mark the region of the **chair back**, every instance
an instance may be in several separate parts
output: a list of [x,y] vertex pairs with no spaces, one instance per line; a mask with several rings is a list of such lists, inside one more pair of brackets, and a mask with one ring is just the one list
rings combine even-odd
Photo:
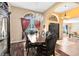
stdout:
[[30,20],[29,19],[21,18],[22,31],[22,40],[25,36],[26,38],[26,44],[25,44],[27,49],[27,46],[28,48],[29,42],[30,42],[26,32],[25,31],[28,27],[30,23]]
[[56,31],[54,23],[53,25],[49,24],[49,29],[46,35],[47,35],[46,38],[47,49],[50,53],[55,50],[56,40],[57,42],[57,36],[58,38]]
[[55,45],[56,45],[57,38],[55,33],[50,33],[46,38],[46,40],[47,50],[50,51],[55,49]]
[[27,29],[30,23],[30,20],[29,19],[21,18],[21,23],[23,32]]

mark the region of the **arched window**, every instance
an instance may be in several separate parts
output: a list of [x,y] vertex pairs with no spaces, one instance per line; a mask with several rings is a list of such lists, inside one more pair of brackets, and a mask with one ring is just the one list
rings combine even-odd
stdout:
[[49,18],[50,21],[59,22],[59,19],[57,15],[56,14],[52,14]]

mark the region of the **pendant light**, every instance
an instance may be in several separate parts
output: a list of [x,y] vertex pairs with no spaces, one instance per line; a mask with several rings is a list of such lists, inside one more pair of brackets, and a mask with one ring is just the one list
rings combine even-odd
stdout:
[[[66,11],[65,12],[64,17],[68,16],[66,15]],[[65,9],[66,9],[66,5],[65,4]]]
[[[62,19],[68,19],[70,17],[67,16],[67,12],[65,10],[64,17],[63,15]],[[63,6],[66,8],[64,9],[67,9],[67,5]]]

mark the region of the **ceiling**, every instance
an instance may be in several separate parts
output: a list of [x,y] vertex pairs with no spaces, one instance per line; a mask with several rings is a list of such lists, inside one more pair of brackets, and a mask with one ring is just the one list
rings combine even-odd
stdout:
[[11,5],[14,6],[22,8],[28,9],[39,12],[44,12],[45,11],[51,6],[55,4],[55,2],[10,2]]
[[[52,8],[56,6],[57,7],[53,9],[55,10],[52,11],[57,12],[59,13],[62,12],[75,8],[79,6],[79,3],[73,2],[61,2],[58,4],[54,4],[58,2],[10,2],[11,5],[14,6],[22,8],[28,9],[39,12],[44,12],[45,11],[52,6]],[[53,7],[53,5],[54,5],[54,6]],[[66,6],[66,7],[65,8],[65,6]]]
[[54,9],[54,12],[56,12],[60,13],[65,11],[70,10],[74,8],[79,7],[79,4],[74,2],[64,2],[60,3],[56,6],[58,7]]

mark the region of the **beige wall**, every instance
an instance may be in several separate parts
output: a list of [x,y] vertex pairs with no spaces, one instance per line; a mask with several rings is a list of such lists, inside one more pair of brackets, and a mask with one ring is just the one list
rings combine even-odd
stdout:
[[71,33],[77,32],[75,33],[79,34],[79,23],[71,23],[70,27],[72,27],[70,29]]
[[32,11],[20,8],[16,7],[10,6],[11,15],[10,22],[10,29],[11,39],[11,43],[14,42],[22,40],[22,32],[21,21],[21,17],[25,17],[23,16],[28,12],[32,12]]
[[[59,39],[62,39],[63,35],[62,37],[63,31],[63,19],[60,18],[58,13],[53,12],[53,7],[52,7],[48,9],[44,14],[46,24],[46,28],[48,31],[48,27],[49,23],[52,23],[50,22],[55,23],[59,23],[60,27],[59,25]],[[56,15],[58,17],[58,21],[57,22],[55,21],[56,22],[52,21],[49,21],[49,17],[52,15]],[[55,5],[54,10],[56,7]]]

